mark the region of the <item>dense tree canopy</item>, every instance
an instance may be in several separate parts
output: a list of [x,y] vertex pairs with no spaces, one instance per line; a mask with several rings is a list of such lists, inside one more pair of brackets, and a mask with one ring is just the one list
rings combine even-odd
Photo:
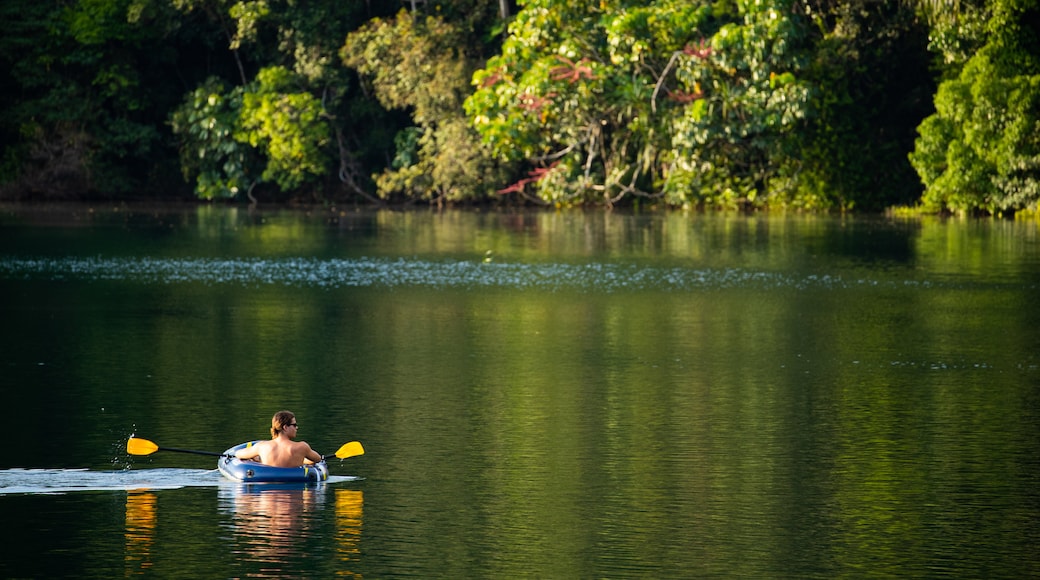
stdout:
[[309,1],[305,3],[262,0],[0,0],[6,30],[0,41],[0,75],[9,89],[0,96],[0,197],[11,199],[170,198],[447,203],[658,204],[674,207],[786,207],[875,211],[895,205],[920,205],[929,211],[1006,212],[1035,208],[1040,197],[1040,0],[604,0],[592,3],[546,0]]
[[391,20],[374,19],[348,36],[342,52],[344,62],[369,78],[376,98],[385,108],[410,110],[414,125],[401,131],[395,139],[396,151],[392,164],[377,178],[378,194],[385,199],[401,195],[415,199],[443,201],[458,201],[486,197],[497,179],[505,178],[495,163],[482,150],[462,108],[470,78],[479,61],[477,56],[467,52],[462,38],[465,32],[436,16],[416,17],[403,11]]
[[594,196],[611,205],[628,196],[660,197],[672,204],[709,202],[729,204],[753,197],[766,188],[775,166],[768,161],[784,134],[807,117],[811,86],[797,77],[807,59],[803,20],[791,14],[789,1],[771,0],[724,8],[688,1],[571,3],[557,0],[529,0],[519,14],[502,49],[474,79],[478,87],[467,103],[467,111],[493,153],[507,160],[525,160],[535,166],[530,175],[505,189],[555,202],[581,201]]
[[[982,47],[968,55],[958,74],[943,81],[935,97],[936,112],[920,124],[920,137],[911,158],[926,187],[923,201],[929,208],[968,211],[980,209],[993,213],[1035,206],[1040,198],[1040,3],[1035,0],[1016,0],[992,5],[984,16],[975,9],[964,17],[984,30]],[[960,54],[950,58],[956,63]]]

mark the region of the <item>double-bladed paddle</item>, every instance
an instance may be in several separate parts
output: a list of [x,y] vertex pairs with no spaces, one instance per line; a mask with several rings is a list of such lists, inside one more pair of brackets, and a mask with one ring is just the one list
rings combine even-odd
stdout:
[[[127,452],[132,455],[149,455],[158,451],[168,451],[220,457],[228,455],[223,453],[185,449],[161,447],[149,440],[136,437],[130,437],[127,442]],[[361,443],[357,441],[351,441],[341,446],[335,453],[336,458],[343,459],[364,454],[364,449]],[[323,456],[324,461],[329,456]]]

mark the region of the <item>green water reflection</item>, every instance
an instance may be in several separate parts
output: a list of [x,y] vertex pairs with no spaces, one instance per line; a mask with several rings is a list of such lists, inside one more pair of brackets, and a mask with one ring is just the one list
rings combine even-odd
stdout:
[[[1037,285],[1040,275],[1040,248],[1034,223],[858,219],[843,217],[580,213],[258,212],[207,206],[191,211],[108,209],[0,211],[0,289],[3,293],[0,363],[8,406],[18,411],[21,445],[0,461],[0,469],[19,467],[85,467],[94,470],[212,467],[210,458],[171,454],[129,459],[120,449],[130,432],[173,447],[213,450],[265,434],[272,411],[290,407],[300,419],[300,437],[326,453],[352,438],[364,441],[367,454],[333,466],[333,472],[365,479],[312,494],[237,494],[224,487],[62,495],[0,495],[6,512],[33,522],[24,536],[5,550],[0,576],[32,576],[32,557],[58,544],[79,576],[203,574],[469,578],[958,576],[1025,577],[1040,575],[1040,438]],[[351,269],[375,263],[378,276],[311,283],[321,268]],[[182,269],[183,279],[141,277],[144,262]],[[242,273],[233,279],[212,275],[208,260],[231,260]],[[395,268],[438,280],[427,285],[399,275]],[[244,557],[260,548],[282,551],[274,559]],[[98,274],[95,264],[122,264]]]

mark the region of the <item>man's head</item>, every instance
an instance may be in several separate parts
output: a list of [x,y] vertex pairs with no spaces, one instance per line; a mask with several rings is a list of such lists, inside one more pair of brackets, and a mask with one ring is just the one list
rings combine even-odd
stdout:
[[295,419],[295,415],[291,412],[286,410],[282,410],[274,414],[271,423],[271,432],[272,438],[276,438],[281,433],[287,430],[292,430],[288,434],[295,437],[295,429],[297,429],[297,424]]

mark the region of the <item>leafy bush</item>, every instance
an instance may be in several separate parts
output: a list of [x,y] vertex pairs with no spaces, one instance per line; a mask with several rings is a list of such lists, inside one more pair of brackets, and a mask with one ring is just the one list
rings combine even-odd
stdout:
[[915,150],[909,157],[926,187],[922,201],[926,209],[965,212],[984,211],[992,213],[1035,207],[1040,199],[1040,35],[1040,8],[1035,0],[996,3],[986,45],[967,61],[959,75],[942,83],[935,98],[936,112],[921,124]]

